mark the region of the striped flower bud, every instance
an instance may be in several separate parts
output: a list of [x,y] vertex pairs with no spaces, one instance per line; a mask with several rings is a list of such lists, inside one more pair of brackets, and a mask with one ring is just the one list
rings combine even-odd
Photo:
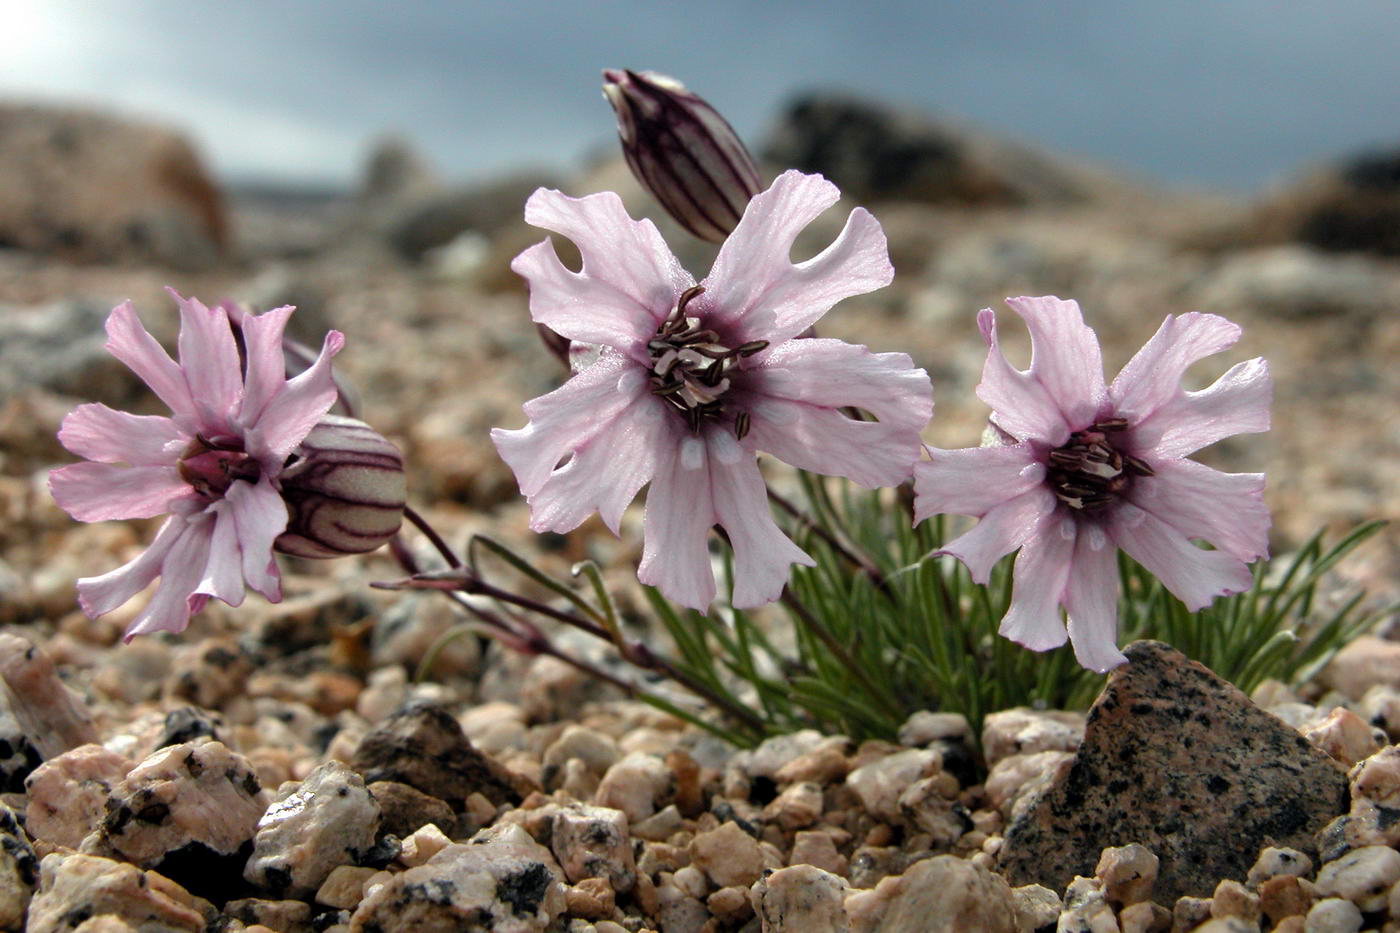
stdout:
[[679,81],[660,73],[605,69],[604,95],[616,113],[624,155],[635,176],[676,221],[696,236],[712,242],[722,242],[736,226],[750,199],[762,190],[760,176],[753,159],[729,123],[703,99],[687,90]]
[[307,558],[330,558],[371,551],[388,542],[399,528],[407,496],[402,456],[396,447],[362,421],[329,414],[325,415],[294,452],[280,475],[281,492],[290,516],[286,529],[276,540],[275,548],[284,553]]

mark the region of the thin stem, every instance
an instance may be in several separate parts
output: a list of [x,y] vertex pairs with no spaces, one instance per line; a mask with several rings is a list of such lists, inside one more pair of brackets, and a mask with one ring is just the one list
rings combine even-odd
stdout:
[[621,690],[629,697],[636,697],[639,691],[636,685],[588,662],[565,653],[559,649],[537,628],[531,626],[528,634],[522,635],[497,615],[474,605],[457,592],[446,592],[448,596],[468,612],[490,627],[505,633],[508,641],[523,642],[527,650],[557,658],[586,674],[611,684]]
[[565,623],[616,646],[626,660],[640,668],[653,671],[668,678],[762,734],[765,725],[760,717],[747,708],[715,691],[702,682],[693,678],[653,652],[643,642],[617,642],[606,628],[568,612],[555,609],[543,603],[501,589],[478,578],[463,584],[467,592],[490,597]]
[[770,489],[769,498],[784,511],[797,520],[801,528],[810,531],[821,539],[841,557],[867,574],[875,585],[881,589],[885,588],[885,579],[879,569],[867,558],[852,551],[822,525],[786,498]]
[[436,530],[418,513],[406,504],[404,508],[404,517],[425,535],[451,568],[456,569],[462,567],[462,562]]
[[871,678],[861,665],[835,636],[796,595],[789,587],[785,586],[780,601],[794,613],[843,665],[860,684],[890,713],[896,716],[902,715],[902,711]]
[[[531,650],[555,657],[586,673],[618,686],[629,696],[637,696],[640,690],[636,686],[586,662],[568,655],[557,648],[537,630],[523,636],[493,613],[478,608],[462,597],[462,592],[489,597],[574,627],[617,647],[625,660],[644,670],[649,670],[668,678],[761,735],[766,731],[762,718],[742,705],[682,671],[640,642],[627,642],[613,636],[606,628],[575,614],[559,610],[539,601],[504,590],[473,574],[460,582],[460,591],[444,591],[466,610],[490,626],[505,633],[508,640],[525,641]],[[454,569],[461,569],[462,562],[432,526],[412,508],[404,507],[405,518],[427,537],[447,563]],[[410,575],[420,572],[415,559],[397,535],[391,543],[392,553]]]
[[655,654],[642,642],[631,642],[623,649],[624,655],[631,662],[668,678],[740,721],[761,736],[767,732],[763,719],[757,714],[692,677],[664,658]]

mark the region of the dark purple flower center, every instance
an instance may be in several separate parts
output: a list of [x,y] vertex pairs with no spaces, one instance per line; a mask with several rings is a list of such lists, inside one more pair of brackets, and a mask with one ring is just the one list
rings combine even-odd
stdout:
[[[752,341],[732,348],[725,345],[717,331],[704,328],[699,318],[686,315],[686,308],[690,301],[703,292],[702,286],[694,286],[681,294],[676,307],[661,325],[647,345],[652,362],[650,378],[653,392],[682,417],[693,432],[697,432],[705,421],[722,421],[728,417],[723,397],[730,387],[730,373],[742,359],[762,351],[769,345],[767,341]],[[742,440],[749,428],[748,412],[738,412],[733,416],[735,435]]]
[[1090,513],[1099,512],[1112,505],[1127,492],[1136,476],[1150,476],[1155,473],[1147,463],[1118,449],[1113,442],[1114,436],[1128,428],[1126,420],[1114,418],[1102,420],[1083,430],[1074,432],[1066,444],[1050,452],[1047,459],[1047,482],[1058,499],[1072,508]]
[[222,498],[236,479],[256,483],[261,475],[261,467],[257,460],[244,451],[241,439],[233,437],[217,437],[210,439],[199,435],[186,449],[177,466],[182,478],[201,494],[212,499]]

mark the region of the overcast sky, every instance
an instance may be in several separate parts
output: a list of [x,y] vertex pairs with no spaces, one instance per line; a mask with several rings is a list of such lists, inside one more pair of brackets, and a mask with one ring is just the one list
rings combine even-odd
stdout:
[[601,67],[651,68],[673,74],[715,104],[753,145],[791,93],[822,85],[961,116],[997,132],[1111,164],[1166,182],[1248,191],[1315,159],[1400,140],[1400,2],[1393,0],[1128,0],[876,2],[865,7],[811,0],[671,4],[658,0],[576,3],[373,0],[0,0],[0,95],[102,102],[183,126],[225,176],[350,183],[358,177],[371,138],[392,130],[411,137],[449,177],[472,178],[524,164],[565,167],[613,140],[611,115],[599,92]]

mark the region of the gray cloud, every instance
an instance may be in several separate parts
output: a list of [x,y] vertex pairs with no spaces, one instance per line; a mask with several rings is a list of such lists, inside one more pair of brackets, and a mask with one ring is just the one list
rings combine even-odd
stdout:
[[703,8],[630,0],[589,3],[465,3],[243,0],[236,4],[99,0],[18,3],[9,37],[0,40],[0,92],[84,97],[178,121],[193,132],[224,172],[349,181],[358,169],[368,137],[393,129],[414,137],[450,175],[478,176],[522,163],[565,164],[611,140],[610,115],[598,92],[599,70],[606,66],[653,68],[674,74],[711,99],[750,139],[760,134],[784,98],[803,87],[840,87],[966,117],[992,129],[1172,182],[1248,189],[1306,161],[1400,137],[1400,63],[1396,9],[1390,0],[1338,0],[1325,4],[1246,0],[1122,4],[1113,0],[881,3],[861,11],[840,3],[717,0]]

